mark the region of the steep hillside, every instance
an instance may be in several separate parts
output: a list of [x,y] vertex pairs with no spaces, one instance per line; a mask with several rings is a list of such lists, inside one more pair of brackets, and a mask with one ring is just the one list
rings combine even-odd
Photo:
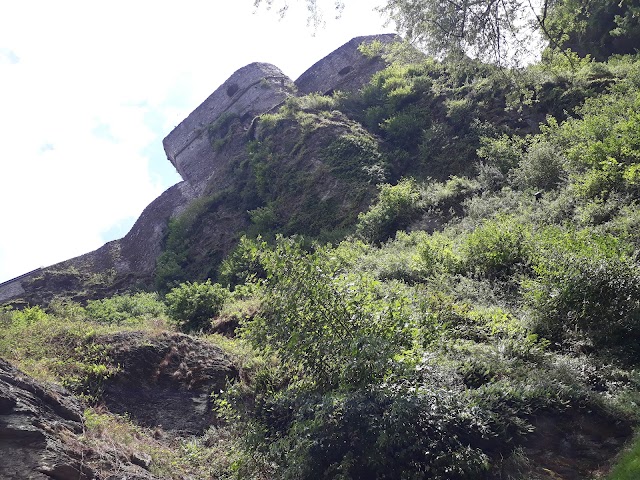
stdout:
[[[544,479],[637,478],[637,446],[621,458],[640,421],[640,286],[638,198],[640,194],[640,59],[629,54],[598,62],[567,52],[546,52],[541,63],[513,72],[467,59],[439,61],[425,57],[392,35],[353,39],[293,82],[272,65],[252,64],[235,73],[165,139],[166,154],[185,180],[152,203],[126,237],[88,255],[27,275],[1,286],[0,355],[36,378],[61,384],[85,401],[86,435],[76,442],[162,478]],[[90,463],[95,478],[114,470],[108,461],[101,471]]]

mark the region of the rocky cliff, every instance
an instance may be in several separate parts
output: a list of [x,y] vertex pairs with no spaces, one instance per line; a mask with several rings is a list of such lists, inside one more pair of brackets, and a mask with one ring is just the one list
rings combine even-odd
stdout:
[[[239,232],[248,226],[246,211],[257,206],[248,201],[219,201],[220,196],[239,197],[246,178],[238,174],[246,165],[249,154],[247,146],[259,115],[275,111],[286,99],[314,92],[354,91],[369,81],[372,75],[387,65],[381,57],[364,56],[357,48],[363,43],[376,40],[384,44],[400,40],[395,34],[355,38],[315,64],[294,82],[273,65],[256,62],[240,69],[217,89],[164,139],[163,144],[168,158],[184,180],[170,188],[148,206],[125,237],[108,243],[96,251],[23,275],[0,285],[0,302],[12,301],[17,304],[45,304],[58,294],[79,300],[98,298],[136,286],[145,287],[152,285],[158,258],[166,244],[170,221],[201,203],[215,203],[199,253],[206,251],[216,261],[231,249],[237,240]],[[325,185],[316,186],[317,197],[326,203],[326,208],[338,208],[346,202],[352,205],[361,201],[339,192],[340,180],[330,177],[324,180]],[[345,118],[336,118],[325,125],[334,137],[348,132],[354,126]],[[308,172],[317,171],[322,162],[318,154],[311,153],[290,168],[303,166]]]

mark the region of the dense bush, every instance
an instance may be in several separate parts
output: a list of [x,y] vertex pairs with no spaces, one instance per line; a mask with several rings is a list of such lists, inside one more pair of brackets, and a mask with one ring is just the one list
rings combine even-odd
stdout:
[[614,54],[627,54],[636,52],[638,43],[640,39],[640,26],[638,18],[637,4],[630,2],[618,2],[610,0],[595,0],[588,3],[584,3],[577,0],[567,0],[553,4],[547,23],[547,29],[553,37],[558,39],[563,48],[570,48],[580,53],[581,56],[590,55],[600,60],[604,60]]
[[562,155],[556,147],[545,142],[538,142],[529,146],[527,153],[523,156],[517,169],[512,172],[512,178],[513,182],[522,188],[530,188],[538,190],[549,190],[554,188],[566,179],[566,173],[564,169],[564,160]]
[[400,182],[396,185],[383,185],[380,190],[378,201],[365,213],[361,213],[358,218],[357,233],[364,239],[370,242],[379,242],[387,239],[394,235],[396,231],[405,229],[413,219],[414,221],[421,210],[420,201],[420,193],[414,180],[408,179]]
[[279,466],[277,478],[292,479],[390,479],[427,478],[443,480],[472,479],[484,478],[489,466],[488,456],[480,448],[490,430],[487,418],[481,410],[465,405],[459,391],[425,388],[412,392],[391,387],[387,389],[361,390],[350,392],[334,392],[324,395],[312,394],[277,397],[265,405],[263,421],[266,428],[260,447],[270,445],[265,457]]
[[529,232],[527,227],[519,223],[516,219],[504,215],[490,220],[486,220],[463,239],[461,247],[466,268],[469,272],[485,276],[489,278],[504,278],[522,271],[526,268],[529,256],[527,239]]
[[172,318],[180,323],[182,331],[190,331],[207,330],[210,325],[210,321],[220,312],[229,293],[227,289],[218,284],[212,284],[210,279],[203,283],[195,282],[186,282],[174,288],[167,294],[165,299],[168,313]]
[[533,252],[535,279],[524,284],[526,296],[536,322],[536,328],[551,339],[560,342],[568,340],[576,333],[584,335],[596,346],[613,349],[615,355],[630,358],[637,356],[640,337],[640,269],[625,250],[625,246],[613,237],[597,235],[588,230],[578,231],[567,231],[549,227],[536,236]]
[[222,283],[232,287],[243,284],[248,283],[265,276],[264,269],[260,261],[260,255],[262,250],[266,248],[266,244],[259,236],[256,240],[243,236],[232,252],[230,252],[220,266],[219,276]]
[[380,152],[378,142],[363,130],[340,136],[327,146],[323,153],[324,160],[330,165],[332,173],[339,177],[350,179],[358,179],[374,183],[384,181],[387,175],[387,168]]

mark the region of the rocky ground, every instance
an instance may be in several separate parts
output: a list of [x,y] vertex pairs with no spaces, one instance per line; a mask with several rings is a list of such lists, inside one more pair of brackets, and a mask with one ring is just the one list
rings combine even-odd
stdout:
[[[87,433],[84,411],[89,406],[61,387],[35,381],[0,358],[0,479],[27,479],[85,480],[94,479],[151,480],[157,477],[148,472],[152,461],[150,454],[135,450],[136,441],[129,444],[115,444],[111,438],[103,434],[108,425]],[[153,428],[158,444],[151,447],[158,449],[165,448],[174,438],[200,434],[213,423],[210,394],[226,385],[227,380],[237,377],[237,371],[230,360],[219,348],[198,339],[177,333],[163,333],[156,336],[141,332],[125,332],[100,338],[100,342],[112,345],[111,359],[118,367],[117,373],[105,380],[100,410],[124,415],[134,424]]]

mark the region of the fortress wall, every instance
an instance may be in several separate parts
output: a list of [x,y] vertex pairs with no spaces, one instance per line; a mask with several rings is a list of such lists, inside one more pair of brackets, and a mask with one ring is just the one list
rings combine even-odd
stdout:
[[16,297],[25,293],[25,289],[23,287],[23,282],[28,280],[39,273],[42,269],[37,269],[32,271],[10,280],[0,284],[0,303],[4,302]]
[[386,62],[381,57],[367,58],[357,48],[364,42],[378,41],[384,44],[398,42],[402,40],[397,34],[382,34],[369,36],[357,37],[351,40],[316,63],[302,74],[295,82],[300,94],[305,94],[317,92],[324,94],[328,94],[334,91],[356,91],[369,82],[373,74],[387,66]]
[[61,284],[47,284],[47,278],[66,269],[85,275],[115,271],[118,275],[135,279],[148,279],[155,269],[156,260],[162,249],[162,242],[167,232],[169,219],[181,213],[195,199],[202,195],[207,184],[224,188],[228,167],[243,150],[237,148],[235,153],[215,152],[209,140],[209,127],[228,112],[241,119],[242,128],[248,128],[255,116],[275,110],[290,96],[315,92],[329,93],[335,90],[355,91],[368,82],[372,75],[387,65],[382,58],[366,58],[357,49],[362,42],[378,40],[384,44],[401,40],[396,34],[355,38],[313,65],[294,83],[275,66],[264,63],[253,63],[238,70],[217,89],[164,139],[163,144],[167,156],[184,180],[166,191],[145,209],[125,238],[111,242],[94,251],[42,269],[38,269],[0,284],[0,303],[19,297],[47,298],[65,287]]
[[208,127],[228,112],[245,119],[269,111],[281,103],[294,92],[295,88],[291,80],[273,65],[264,63],[253,63],[238,70],[216,90],[162,141],[168,158],[176,168],[182,177],[196,188],[207,181],[213,166],[201,157],[203,151],[211,151],[208,135]]

